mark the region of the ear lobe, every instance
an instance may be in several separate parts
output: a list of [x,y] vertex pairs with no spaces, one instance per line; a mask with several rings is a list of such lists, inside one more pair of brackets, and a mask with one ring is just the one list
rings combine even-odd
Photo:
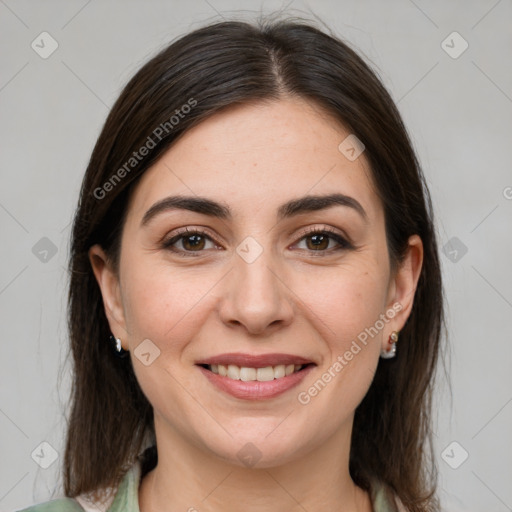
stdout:
[[88,254],[93,271],[101,292],[106,316],[110,326],[111,331],[115,336],[125,340],[127,334],[123,307],[122,303],[118,276],[113,269],[103,249],[100,245],[96,244],[89,249]]
[[401,308],[394,318],[389,324],[390,334],[392,330],[399,331],[402,329],[412,309],[414,301],[414,297],[422,267],[423,261],[423,244],[419,235],[412,235],[409,239],[409,246],[408,251],[400,267],[397,271],[395,276],[390,284],[390,292],[388,307],[393,307],[393,304],[400,304]]

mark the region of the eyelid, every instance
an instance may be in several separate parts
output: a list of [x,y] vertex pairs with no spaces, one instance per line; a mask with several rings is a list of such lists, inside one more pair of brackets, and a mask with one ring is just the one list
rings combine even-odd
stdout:
[[159,240],[159,245],[164,245],[164,246],[174,239],[187,234],[187,233],[194,234],[199,234],[204,236],[208,236],[213,242],[219,245],[217,241],[218,236],[211,231],[207,228],[203,226],[193,226],[188,226],[174,230],[173,230],[171,234],[167,233]]
[[336,235],[346,240],[346,242],[350,244],[352,243],[349,237],[342,231],[327,225],[316,226],[309,226],[300,231],[296,236],[300,239],[307,235],[316,233],[320,232],[324,232],[329,234]]

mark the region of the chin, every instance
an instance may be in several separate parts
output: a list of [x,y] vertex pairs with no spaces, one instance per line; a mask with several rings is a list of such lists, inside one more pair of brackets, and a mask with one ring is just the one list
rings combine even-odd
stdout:
[[305,446],[299,444],[299,440],[305,441],[302,435],[292,436],[287,433],[286,437],[280,435],[275,431],[269,435],[272,429],[265,429],[265,432],[261,432],[251,435],[246,432],[238,436],[234,435],[225,442],[218,444],[213,444],[211,438],[205,440],[205,444],[210,452],[227,463],[244,468],[253,469],[260,469],[276,467],[292,462],[300,457],[303,452],[307,451]]

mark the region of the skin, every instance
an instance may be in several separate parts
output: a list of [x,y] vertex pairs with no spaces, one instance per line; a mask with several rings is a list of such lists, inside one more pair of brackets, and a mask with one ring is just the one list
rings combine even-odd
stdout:
[[[423,248],[419,236],[410,237],[407,257],[395,276],[390,273],[382,205],[375,192],[365,154],[351,162],[337,148],[350,133],[313,104],[297,98],[277,101],[232,107],[191,129],[143,175],[131,198],[122,237],[119,273],[113,270],[100,246],[91,247],[89,257],[102,294],[111,330],[130,354],[138,382],[154,409],[159,464],[140,482],[139,497],[141,511],[171,510],[232,511],[372,511],[369,496],[353,482],[347,469],[354,411],[367,392],[380,359],[392,331],[400,331],[410,313],[423,259]],[[274,398],[256,402],[232,397],[214,388],[194,364],[198,359],[228,352],[297,354],[312,360],[318,365],[298,387]],[[298,392],[306,390],[351,346],[352,341],[397,302],[403,307],[306,406],[297,401]],[[205,196],[230,206],[234,218],[222,220],[186,210],[165,211],[141,227],[142,216],[157,201],[176,194]],[[354,210],[340,205],[276,222],[277,208],[289,199],[339,192],[357,199],[367,213],[367,222]],[[176,250],[193,255],[183,257],[161,246],[160,240],[185,227],[207,229],[208,236],[197,251],[186,237],[173,244]],[[302,229],[331,227],[355,246],[342,250],[333,238],[316,250],[310,236],[305,238]],[[248,264],[235,250],[248,235],[254,238],[264,250],[256,260]],[[147,338],[160,350],[160,355],[146,367],[133,352]],[[244,466],[236,453],[250,441],[262,456],[254,467]]]

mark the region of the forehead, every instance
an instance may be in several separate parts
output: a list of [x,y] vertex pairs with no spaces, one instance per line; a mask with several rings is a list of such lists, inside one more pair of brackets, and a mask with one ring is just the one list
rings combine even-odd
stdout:
[[269,102],[234,106],[210,117],[185,133],[142,177],[133,195],[129,214],[140,218],[153,203],[171,194],[206,196],[230,205],[234,215],[244,216],[253,214],[257,209],[259,213],[274,212],[285,201],[306,195],[327,194],[339,192],[353,197],[362,204],[371,222],[382,214],[380,201],[375,193],[370,168],[363,154],[352,161],[340,151],[339,146],[351,133],[314,103],[296,98]]

